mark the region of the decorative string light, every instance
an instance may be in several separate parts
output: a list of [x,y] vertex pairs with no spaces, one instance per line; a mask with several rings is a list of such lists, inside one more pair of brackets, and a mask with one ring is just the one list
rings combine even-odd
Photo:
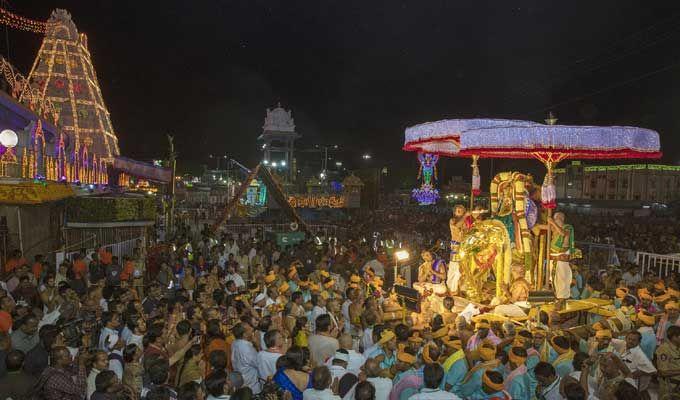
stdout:
[[32,32],[37,33],[45,34],[50,26],[54,25],[47,22],[33,20],[20,16],[2,8],[0,8],[0,23],[11,28]]

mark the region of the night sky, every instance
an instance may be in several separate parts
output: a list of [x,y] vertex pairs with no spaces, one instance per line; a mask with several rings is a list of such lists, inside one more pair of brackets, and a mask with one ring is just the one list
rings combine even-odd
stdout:
[[[665,162],[680,163],[680,100],[675,89],[680,87],[680,3],[669,1],[592,0],[586,1],[393,1],[287,1],[267,0],[125,1],[11,0],[7,8],[27,18],[46,19],[54,7],[69,10],[80,32],[86,32],[101,87],[124,155],[147,160],[164,154],[166,132],[174,132],[180,155],[180,167],[209,163],[208,153],[227,154],[251,166],[262,157],[254,141],[260,133],[266,109],[279,101],[293,112],[303,148],[319,144],[337,144],[346,150],[339,156],[349,166],[360,165],[363,152],[373,154],[372,164],[416,166],[415,156],[401,152],[404,128],[422,122],[455,117],[489,117],[543,120],[550,109],[556,113],[560,123],[636,125],[660,131]],[[9,30],[9,59],[26,74],[40,45],[40,35]],[[469,175],[469,159],[445,163],[448,172]],[[495,169],[537,166],[537,162],[496,161]],[[2,29],[0,47],[4,56],[8,54]]]

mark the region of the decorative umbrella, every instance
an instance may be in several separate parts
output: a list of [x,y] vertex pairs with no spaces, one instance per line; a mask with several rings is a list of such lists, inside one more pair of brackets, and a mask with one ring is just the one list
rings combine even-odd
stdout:
[[472,156],[476,155],[489,158],[536,158],[545,165],[547,172],[542,188],[542,206],[551,209],[556,207],[556,195],[553,172],[555,165],[566,158],[591,159],[641,158],[657,158],[661,156],[658,132],[643,128],[620,126],[607,127],[555,125],[556,119],[550,117],[548,126],[531,122],[525,123],[520,121],[502,126],[488,126],[466,131],[460,138],[460,156]]
[[478,162],[480,155],[470,152],[461,154],[461,137],[464,132],[480,129],[501,128],[505,127],[536,124],[530,121],[497,119],[451,119],[425,123],[406,128],[403,150],[437,154],[452,157],[471,157],[472,179],[470,202],[470,209],[474,204],[474,197],[481,193],[481,181],[479,171]]

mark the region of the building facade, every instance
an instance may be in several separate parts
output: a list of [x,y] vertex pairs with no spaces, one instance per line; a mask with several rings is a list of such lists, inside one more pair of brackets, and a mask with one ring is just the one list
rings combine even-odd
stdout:
[[652,164],[637,164],[602,166],[588,166],[578,161],[572,161],[568,166],[555,170],[557,197],[561,199],[604,200],[620,200],[669,203],[680,199],[680,166]]

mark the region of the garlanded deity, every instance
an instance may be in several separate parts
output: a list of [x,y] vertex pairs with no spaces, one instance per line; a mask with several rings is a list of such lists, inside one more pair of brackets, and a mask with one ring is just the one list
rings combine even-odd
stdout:
[[420,205],[428,205],[435,204],[439,198],[439,191],[434,187],[434,183],[437,179],[437,172],[436,165],[440,156],[435,154],[425,153],[418,153],[418,159],[420,164],[418,176],[418,180],[422,178],[421,188],[412,190],[412,198],[418,201]]

